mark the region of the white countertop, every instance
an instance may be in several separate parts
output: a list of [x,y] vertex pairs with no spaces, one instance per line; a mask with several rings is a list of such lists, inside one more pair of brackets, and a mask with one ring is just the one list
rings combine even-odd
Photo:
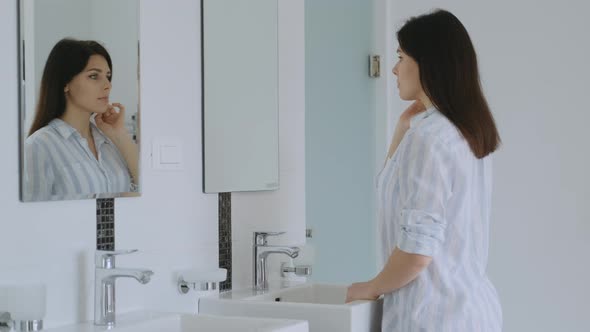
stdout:
[[190,314],[149,312],[142,311],[118,315],[115,327],[95,326],[92,322],[88,322],[49,329],[43,331],[56,332],[100,332],[104,331],[119,332],[159,332],[163,331],[172,332],[220,331],[253,332],[308,332],[308,322],[301,320],[254,317],[223,316],[207,314]]
[[[130,327],[138,323],[161,318],[172,317],[178,314],[171,313],[155,312],[139,311],[137,312],[124,313],[117,316],[116,326],[119,328],[126,327]],[[106,326],[97,326],[93,324],[93,321],[86,322],[47,329],[43,329],[43,331],[60,332],[91,332],[108,331],[111,329]]]

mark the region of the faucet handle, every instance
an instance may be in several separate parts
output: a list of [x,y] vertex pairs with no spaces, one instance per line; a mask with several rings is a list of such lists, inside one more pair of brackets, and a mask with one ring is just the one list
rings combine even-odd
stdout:
[[107,268],[115,268],[115,259],[114,259],[116,255],[122,255],[134,253],[138,251],[137,249],[130,249],[128,250],[119,250],[111,251],[97,250],[95,254],[95,263],[96,267]]
[[289,273],[293,273],[297,276],[308,276],[312,274],[312,269],[311,265],[302,265],[288,266],[286,262],[282,262],[281,265],[281,273],[282,277],[286,277],[288,272]]
[[254,244],[257,245],[267,245],[267,236],[276,236],[281,235],[286,233],[284,232],[254,232]]

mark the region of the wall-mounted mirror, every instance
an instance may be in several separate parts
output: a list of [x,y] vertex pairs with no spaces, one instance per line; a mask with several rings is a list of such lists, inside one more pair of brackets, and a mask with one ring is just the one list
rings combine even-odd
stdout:
[[35,201],[133,196],[140,195],[139,151],[139,0],[19,0],[20,119],[21,147],[21,201]]
[[268,190],[278,189],[279,184],[278,145],[278,37],[277,0],[202,0],[203,99],[203,135],[204,193]]

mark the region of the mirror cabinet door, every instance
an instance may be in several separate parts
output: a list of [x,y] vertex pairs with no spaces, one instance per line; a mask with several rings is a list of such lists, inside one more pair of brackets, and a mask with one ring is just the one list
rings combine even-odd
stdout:
[[277,0],[202,0],[203,93],[203,124],[204,192],[208,193],[246,191],[273,190],[279,188],[278,113],[278,35]]

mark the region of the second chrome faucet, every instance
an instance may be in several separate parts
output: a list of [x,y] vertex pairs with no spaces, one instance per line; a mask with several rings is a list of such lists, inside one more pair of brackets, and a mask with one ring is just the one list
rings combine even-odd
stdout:
[[268,289],[267,258],[269,254],[284,254],[292,258],[296,258],[301,248],[292,246],[268,245],[267,240],[267,236],[275,236],[283,234],[285,232],[254,232],[253,257],[253,270],[254,288],[263,290],[264,289]]

